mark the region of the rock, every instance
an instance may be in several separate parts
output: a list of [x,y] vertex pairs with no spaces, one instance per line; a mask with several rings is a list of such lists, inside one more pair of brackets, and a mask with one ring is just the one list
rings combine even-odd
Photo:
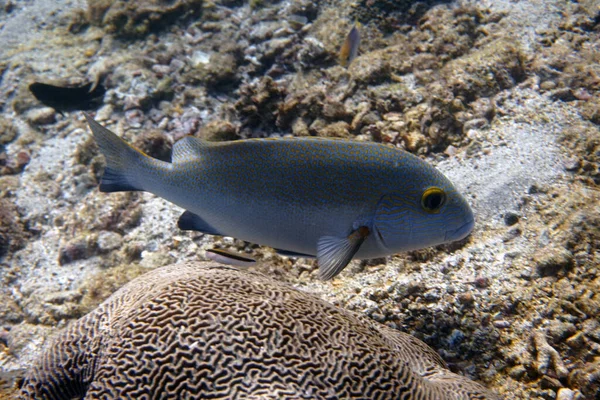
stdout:
[[390,63],[388,60],[390,56],[390,52],[386,49],[381,51],[371,52],[368,57],[359,57],[353,61],[349,68],[354,78],[362,84],[369,85],[380,83],[389,78],[391,71]]
[[303,118],[297,117],[292,124],[292,133],[296,136],[300,137],[301,136],[309,136],[310,134],[307,123],[302,119]]
[[573,390],[565,388],[560,388],[557,393],[557,395],[556,400],[574,400],[575,398],[575,393]]
[[573,335],[577,332],[577,327],[573,324],[568,322],[556,321],[551,321],[546,327],[546,334],[549,338],[551,344],[557,345],[563,342],[564,340]]
[[482,129],[488,125],[488,120],[484,118],[475,118],[477,119],[472,119],[465,122],[463,126],[463,132],[468,132],[469,130],[476,129]]
[[204,65],[209,64],[210,60],[210,54],[201,50],[197,50],[195,51],[194,51],[190,59],[191,63],[194,68],[197,68]]
[[217,89],[221,86],[232,86],[237,82],[236,73],[238,65],[238,60],[235,55],[228,53],[213,53],[210,57],[209,62],[204,64],[202,63],[198,65],[187,73],[184,79],[188,82],[193,83],[201,83],[211,89]]
[[144,130],[141,134],[137,135],[133,143],[134,146],[151,156],[160,160],[170,162],[171,160],[171,155],[173,144],[173,140],[171,136],[164,133],[159,130]]
[[574,349],[580,349],[584,347],[586,342],[585,335],[581,332],[577,332],[577,333],[571,336],[565,340],[565,343],[570,347]]
[[561,382],[557,379],[549,376],[548,375],[544,375],[541,379],[539,383],[540,388],[545,389],[551,389],[555,391],[559,388],[563,387],[562,386]]
[[499,329],[506,329],[510,327],[511,326],[510,322],[509,322],[505,320],[497,320],[493,321],[494,328],[495,327]]
[[235,125],[228,121],[222,120],[214,120],[203,126],[199,129],[198,136],[204,139],[211,141],[230,141],[235,140],[240,138],[238,135],[238,131]]
[[511,226],[514,225],[519,222],[520,215],[519,214],[515,212],[509,211],[504,214],[504,221],[507,226]]
[[503,90],[514,86],[525,78],[525,56],[522,51],[515,43],[504,40],[496,40],[462,58],[449,62],[442,70],[455,95],[468,100],[481,97],[489,97]]
[[462,293],[458,296],[458,300],[463,304],[466,306],[472,305],[473,304],[475,300],[473,294],[470,292],[464,292],[466,293]]
[[526,375],[527,371],[525,367],[522,365],[518,365],[510,369],[509,374],[510,377],[516,380],[519,380]]
[[532,336],[533,338],[533,343],[537,352],[537,369],[540,374],[547,375],[552,367],[557,377],[562,378],[566,377],[568,375],[568,371],[563,362],[557,350],[548,344],[544,332],[540,331],[535,331]]
[[26,118],[29,123],[33,125],[45,125],[53,123],[56,121],[56,112],[53,108],[49,107],[44,107],[42,108],[38,108],[31,110],[27,113]]
[[537,271],[540,276],[556,276],[560,271],[571,268],[573,264],[573,254],[568,250],[562,247],[552,246],[547,246],[547,247],[537,252],[534,257],[537,265]]
[[28,235],[26,233],[25,228],[18,213],[15,205],[11,202],[0,198],[0,258],[10,252],[13,252],[21,248],[25,245],[25,241]]
[[3,306],[0,310],[0,321],[4,321],[6,323],[10,323],[12,324],[21,322],[24,318],[24,314],[22,309],[11,295],[10,291],[6,289],[0,289],[0,301]]
[[316,130],[317,136],[325,137],[329,137],[346,138],[350,136],[349,129],[350,127],[348,123],[341,121],[331,124],[327,125],[321,128],[316,129],[311,126],[311,128]]
[[581,167],[581,163],[579,159],[575,158],[572,158],[565,161],[564,166],[565,170],[572,172],[577,171]]
[[546,80],[548,81],[543,81],[540,85],[540,89],[544,91],[549,91],[554,89],[555,87],[556,89],[556,82],[555,82],[551,80]]
[[88,0],[88,20],[92,23],[103,27],[108,31],[122,37],[137,37],[145,35],[154,29],[160,29],[174,20],[186,17],[195,16],[201,14],[203,0],[178,0],[166,2],[159,0],[143,0],[132,3],[125,0]]
[[97,250],[97,235],[83,235],[85,236],[73,239],[63,244],[59,249],[58,261],[59,265],[65,265],[80,260],[86,259],[94,255]]
[[98,238],[97,243],[99,251],[107,252],[121,247],[123,239],[121,235],[115,232],[105,231],[100,231],[98,234]]
[[0,117],[0,146],[7,144],[11,142],[16,138],[17,134],[17,129],[15,125],[10,121],[6,118]]
[[343,103],[339,102],[329,102],[323,105],[323,116],[335,120],[341,120],[347,118],[349,115]]
[[[276,126],[276,122],[280,114],[286,114],[286,104],[284,100],[287,93],[286,89],[278,84],[271,77],[264,77],[255,82],[243,84],[239,89],[240,95],[238,100],[235,104],[235,108],[242,124],[242,133],[249,137],[254,137],[257,131],[263,132],[267,134],[273,131]],[[291,113],[295,114],[293,110],[298,101],[294,101],[294,106],[289,106]]]
[[600,390],[600,379],[597,378],[600,374],[600,361],[597,356],[595,358],[572,369],[568,377],[568,382],[570,387],[578,388],[581,392],[583,399],[595,399]]

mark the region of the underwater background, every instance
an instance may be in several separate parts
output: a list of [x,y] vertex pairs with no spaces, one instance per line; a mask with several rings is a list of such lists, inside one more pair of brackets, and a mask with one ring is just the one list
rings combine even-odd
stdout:
[[[257,256],[255,270],[424,341],[439,353],[453,371],[477,381],[507,399],[600,399],[600,276],[598,272],[600,239],[600,1],[551,0],[418,1],[402,0],[313,1],[226,0],[94,0],[84,1],[0,0],[0,361],[1,397],[12,398],[15,388],[53,335],[92,310],[124,284],[150,270],[173,263],[205,260],[205,250],[216,247]],[[463,241],[368,261],[354,261],[333,281],[321,282],[314,260],[281,257],[273,250],[230,238],[178,230],[176,222],[183,209],[147,192],[101,194],[97,186],[105,164],[80,109],[92,112],[96,120],[151,156],[168,161],[173,143],[187,135],[217,141],[290,135],[348,138],[390,144],[417,154],[445,174],[470,203],[477,220],[472,234]],[[360,44],[357,57],[344,67],[338,55],[352,26],[359,26]],[[86,88],[73,99],[43,87],[41,95],[34,83]]]

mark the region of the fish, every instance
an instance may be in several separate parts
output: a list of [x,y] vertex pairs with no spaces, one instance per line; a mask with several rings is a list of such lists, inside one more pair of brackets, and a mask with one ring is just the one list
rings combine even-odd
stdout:
[[355,24],[347,35],[339,53],[339,62],[343,67],[348,68],[352,62],[357,56],[360,43],[359,23],[355,23]]
[[53,108],[62,113],[63,111],[86,110],[97,108],[102,102],[106,90],[104,86],[96,82],[92,82],[79,86],[62,86],[39,82],[33,82],[29,87],[30,92],[42,103]]
[[247,267],[252,266],[256,264],[256,260],[250,257],[236,252],[220,249],[212,248],[214,249],[206,249],[206,257],[216,262],[239,267]]
[[420,158],[399,148],[378,143],[314,137],[249,139],[226,142],[208,142],[192,136],[187,136],[174,143],[171,162],[161,161],[148,156],[126,142],[86,114],[87,121],[107,164],[98,187],[101,192],[144,191],[153,193],[185,209],[177,223],[179,229],[199,231],[205,234],[227,236],[274,248],[283,256],[316,258],[321,280],[331,279],[341,272],[352,259],[368,259],[385,257],[404,251],[419,249],[465,238],[474,227],[474,215],[467,201],[441,172]]

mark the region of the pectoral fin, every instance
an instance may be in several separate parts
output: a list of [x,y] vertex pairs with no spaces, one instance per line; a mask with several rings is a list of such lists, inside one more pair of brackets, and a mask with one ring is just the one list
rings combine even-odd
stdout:
[[331,279],[341,272],[347,265],[358,251],[364,241],[370,233],[369,228],[363,226],[352,232],[347,238],[341,238],[329,236],[325,236],[320,238],[317,245],[317,258],[319,266],[319,275],[320,279],[325,280]]
[[199,216],[189,211],[185,211],[178,220],[178,227],[183,230],[192,230],[201,232],[206,234],[215,235],[226,236],[210,225],[206,222]]

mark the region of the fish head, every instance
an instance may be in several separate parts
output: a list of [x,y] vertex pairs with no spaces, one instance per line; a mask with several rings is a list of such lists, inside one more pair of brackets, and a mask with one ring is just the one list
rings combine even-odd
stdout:
[[474,226],[474,215],[466,199],[460,194],[446,177],[433,167],[427,165],[425,171],[421,171],[411,179],[404,180],[411,183],[402,185],[401,189],[386,195],[381,198],[378,204],[373,226],[376,236],[381,246],[393,253],[400,251],[413,250],[464,239],[472,230]]

